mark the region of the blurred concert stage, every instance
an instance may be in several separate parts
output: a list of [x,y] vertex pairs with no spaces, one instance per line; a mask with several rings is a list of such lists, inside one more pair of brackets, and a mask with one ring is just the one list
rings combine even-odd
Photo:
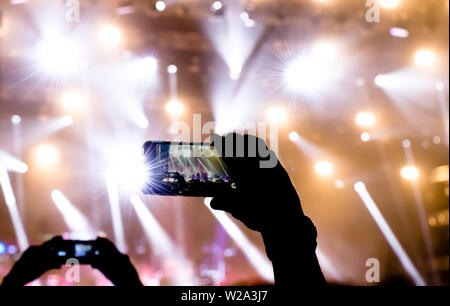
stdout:
[[[166,0],[69,0],[0,0],[0,229],[0,281],[28,245],[39,244],[55,235],[86,240],[101,235],[113,240],[121,251],[129,254],[145,285],[194,285],[271,284],[274,278],[260,236],[224,213],[211,212],[204,198],[163,197],[138,195],[141,147],[145,140],[172,140],[175,136],[171,127],[174,122],[185,122],[195,133],[194,114],[201,114],[201,124],[214,121],[214,130],[221,134],[241,129],[249,123],[266,123],[268,143],[276,148],[302,200],[303,209],[318,227],[318,258],[329,283],[342,285],[449,284],[449,115],[448,111],[449,67],[449,0],[381,0],[368,7],[365,0]],[[109,284],[103,276],[89,267],[83,267],[81,284]],[[380,262],[380,284],[366,281],[367,259],[374,258]],[[43,285],[67,285],[63,271],[50,271],[39,280]]]

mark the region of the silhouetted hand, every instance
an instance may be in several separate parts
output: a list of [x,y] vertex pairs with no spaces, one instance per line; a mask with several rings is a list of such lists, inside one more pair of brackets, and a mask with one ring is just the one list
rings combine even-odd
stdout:
[[60,268],[60,259],[56,256],[55,248],[58,242],[62,240],[62,237],[55,237],[39,246],[31,246],[24,252],[19,260],[15,264],[9,273],[4,279],[2,285],[4,287],[16,287],[23,286],[38,278],[47,271]]
[[90,264],[95,268],[102,272],[114,285],[119,286],[138,287],[142,286],[138,275],[128,256],[120,253],[112,242],[105,238],[98,237],[95,244],[97,250],[99,251],[99,255],[94,258]]
[[[59,269],[65,262],[66,258],[57,256],[60,249],[63,239],[60,237],[56,237],[39,246],[33,246],[27,249],[5,278],[2,284],[3,287],[16,287],[23,286],[39,277],[46,272],[52,269]],[[115,286],[124,286],[135,287],[142,286],[137,273],[128,256],[120,253],[112,242],[104,238],[98,238],[93,244],[94,249],[99,253],[95,256],[86,258],[82,262],[100,270]]]
[[[315,253],[317,233],[313,224],[309,218],[304,215],[298,195],[287,173],[278,160],[274,152],[269,150],[263,140],[251,135],[230,134],[225,137],[211,135],[211,141],[218,151],[222,153],[223,159],[228,168],[230,176],[236,184],[236,191],[214,197],[211,203],[211,208],[228,212],[251,229],[261,232],[266,248],[266,252],[273,263],[276,283],[292,284],[302,283],[311,285],[325,283],[324,278],[319,266]],[[242,158],[235,154],[230,157],[226,148],[231,145],[234,153],[240,146],[245,145]],[[248,153],[256,152],[256,156]]]

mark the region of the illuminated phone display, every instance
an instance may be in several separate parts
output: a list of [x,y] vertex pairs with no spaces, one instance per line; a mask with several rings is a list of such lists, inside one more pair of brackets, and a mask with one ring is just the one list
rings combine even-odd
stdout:
[[215,148],[207,144],[178,143],[164,142],[147,142],[144,146],[145,166],[148,170],[148,175],[143,192],[147,194],[170,195],[197,196],[212,196],[220,192],[224,192],[237,188],[229,175],[227,167],[223,160]]

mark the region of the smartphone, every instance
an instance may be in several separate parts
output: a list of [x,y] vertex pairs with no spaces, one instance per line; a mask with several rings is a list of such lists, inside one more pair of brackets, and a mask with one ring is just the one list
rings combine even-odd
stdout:
[[217,150],[210,143],[187,143],[160,141],[148,141],[143,145],[144,156],[144,160],[146,171],[146,178],[142,192],[145,194],[149,194],[169,196],[180,196],[211,197],[221,193],[232,191],[236,189],[236,185],[231,178],[227,167]]
[[100,255],[100,251],[96,249],[95,245],[95,241],[85,241],[65,240],[61,240],[58,244],[55,250],[57,256],[64,262],[69,258],[73,258],[77,259],[81,263],[90,263],[92,258]]

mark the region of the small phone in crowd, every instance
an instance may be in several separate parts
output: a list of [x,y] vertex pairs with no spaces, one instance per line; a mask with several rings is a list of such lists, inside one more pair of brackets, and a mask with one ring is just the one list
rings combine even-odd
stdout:
[[61,240],[55,248],[56,255],[64,262],[70,258],[74,258],[78,260],[82,264],[86,264],[91,263],[92,259],[100,255],[100,250],[97,249],[95,241],[89,241],[67,240]]
[[157,141],[150,141],[145,143],[143,147],[146,171],[146,180],[142,191],[145,194],[149,194],[171,196],[184,196],[211,197],[221,193],[228,192],[237,188],[229,174],[227,167],[217,150],[210,143],[188,143]]

